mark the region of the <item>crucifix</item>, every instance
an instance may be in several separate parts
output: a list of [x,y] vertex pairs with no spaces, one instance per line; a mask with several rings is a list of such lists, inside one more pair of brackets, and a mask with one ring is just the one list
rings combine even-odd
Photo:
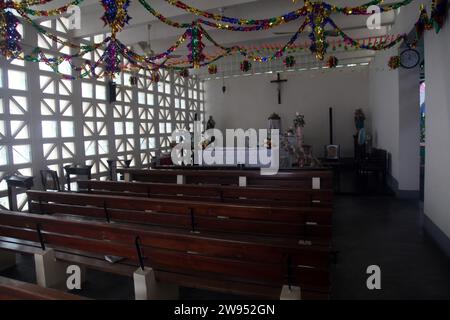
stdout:
[[287,79],[281,79],[281,77],[280,73],[277,73],[277,78],[276,80],[272,80],[271,83],[274,83],[278,85],[278,89],[277,87],[278,93],[278,104],[281,104],[281,84],[288,81]]

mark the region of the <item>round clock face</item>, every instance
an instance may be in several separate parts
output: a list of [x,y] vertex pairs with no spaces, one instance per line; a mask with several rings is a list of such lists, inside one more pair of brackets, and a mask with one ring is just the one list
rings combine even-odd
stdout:
[[415,67],[419,64],[420,60],[420,56],[419,52],[413,49],[408,49],[404,51],[403,51],[400,56],[400,63],[403,68],[410,69]]

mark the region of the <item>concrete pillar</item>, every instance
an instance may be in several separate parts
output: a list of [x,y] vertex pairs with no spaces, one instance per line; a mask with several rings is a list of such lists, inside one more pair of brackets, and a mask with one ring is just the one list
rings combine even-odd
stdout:
[[145,268],[145,271],[140,268],[133,274],[135,293],[135,300],[174,300],[179,298],[179,290],[178,286],[172,284],[162,283],[157,283],[154,270],[151,268]]
[[177,184],[185,184],[186,182],[186,177],[183,175],[177,175]]
[[313,177],[312,180],[312,189],[316,190],[320,190],[321,188],[321,181],[320,177]]
[[56,260],[55,253],[53,249],[46,249],[34,255],[35,260],[36,278],[37,284],[43,287],[50,288],[59,288],[57,289],[65,288],[66,284],[66,268],[64,264]]
[[291,286],[291,288],[290,289],[288,285],[284,285],[282,288],[282,290],[280,296],[280,300],[301,300],[301,288],[299,287]]

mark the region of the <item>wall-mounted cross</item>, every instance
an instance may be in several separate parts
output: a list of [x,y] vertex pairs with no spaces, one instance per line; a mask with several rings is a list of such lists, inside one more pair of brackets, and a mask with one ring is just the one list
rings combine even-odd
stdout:
[[281,104],[281,84],[288,81],[287,79],[281,79],[281,77],[280,73],[277,73],[277,78],[276,80],[272,80],[271,83],[274,83],[278,85],[278,89],[277,87],[278,93],[278,104]]

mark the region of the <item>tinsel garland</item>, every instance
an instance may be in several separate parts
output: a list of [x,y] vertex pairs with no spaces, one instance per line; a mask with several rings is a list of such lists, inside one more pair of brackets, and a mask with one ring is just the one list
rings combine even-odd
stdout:
[[190,62],[194,68],[199,68],[202,62],[205,60],[205,56],[203,52],[205,46],[202,41],[203,33],[202,28],[197,25],[193,25],[188,31],[188,35],[190,38],[190,43],[188,44],[188,48],[190,52],[188,56]]
[[103,20],[105,24],[110,26],[113,37],[116,33],[121,31],[131,18],[128,14],[128,8],[131,0],[101,0],[101,3],[105,11],[101,19]]
[[9,11],[2,11],[0,14],[0,40],[1,38],[0,48],[2,55],[8,59],[17,57],[22,51],[22,49],[19,43],[22,38],[20,34],[17,29],[18,23],[19,25],[19,20],[15,17],[13,13]]
[[439,33],[445,22],[447,18],[449,9],[448,0],[433,0],[431,17],[436,33]]
[[121,63],[118,52],[120,51],[117,43],[114,39],[109,42],[109,43],[101,59],[100,60],[104,62],[104,73],[105,75],[111,77],[109,78],[114,78],[116,74],[120,73],[121,72],[120,63]]
[[417,38],[422,38],[425,31],[428,30],[432,29],[433,27],[432,23],[429,17],[426,9],[424,5],[421,5],[419,18],[415,25],[416,33]]
[[[86,46],[81,46],[56,36],[30,19],[28,15],[43,16],[58,15],[67,11],[69,6],[80,4],[83,0],[75,0],[59,8],[47,10],[34,10],[29,7],[51,2],[51,0],[25,0],[20,2],[4,1],[0,2],[0,12],[2,19],[0,27],[2,42],[1,47],[3,55],[48,64],[56,73],[60,64],[65,61],[69,62],[73,70],[80,73],[80,76],[90,75],[97,78],[97,68],[103,69],[105,75],[112,77],[119,72],[125,70],[148,70],[152,72],[161,68],[173,69],[185,74],[189,68],[207,66],[226,56],[237,53],[245,57],[243,70],[249,71],[251,67],[250,61],[265,62],[280,58],[296,49],[295,43],[307,25],[311,27],[309,48],[318,60],[323,60],[329,44],[324,28],[329,25],[342,37],[343,43],[339,41],[338,46],[347,50],[351,48],[357,49],[382,50],[390,48],[405,40],[407,35],[389,36],[374,43],[356,40],[350,37],[339,28],[330,17],[330,13],[341,13],[347,15],[368,15],[368,6],[381,4],[383,0],[373,0],[357,7],[341,7],[318,1],[305,1],[301,8],[280,16],[264,19],[249,19],[235,18],[212,14],[187,5],[181,1],[169,0],[165,1],[200,17],[194,22],[180,23],[170,20],[151,7],[146,0],[139,0],[145,9],[161,21],[174,27],[187,29],[177,42],[164,52],[150,57],[139,55],[116,39],[116,33],[120,32],[131,18],[128,14],[129,0],[100,0],[105,10],[102,20],[110,27],[111,36],[100,43]],[[203,29],[202,24],[218,29],[246,32],[269,29],[285,23],[293,21],[303,17],[306,17],[298,30],[284,46],[278,46],[272,54],[266,55],[251,49],[237,46],[225,47],[218,43]],[[38,32],[63,45],[78,51],[75,55],[65,55],[49,58],[41,51],[35,51],[30,55],[23,56],[19,43],[22,39],[16,29],[18,19],[6,9],[15,9],[23,18],[25,22],[31,24]],[[424,31],[434,26],[437,33],[441,30],[447,16],[448,0],[433,0],[431,19],[423,9],[416,25],[418,39],[422,36]],[[89,52],[106,46],[100,59],[94,62],[85,61],[79,66],[72,59],[81,52]],[[169,55],[188,39],[189,54],[186,61],[172,62]],[[206,57],[203,37],[213,44],[221,52]],[[386,12],[409,4],[413,0],[404,0],[393,4],[381,6],[381,11]],[[121,65],[122,57],[128,63]],[[337,43],[333,42],[333,51]],[[414,45],[416,41],[407,45]],[[292,59],[288,57],[284,61]]]

